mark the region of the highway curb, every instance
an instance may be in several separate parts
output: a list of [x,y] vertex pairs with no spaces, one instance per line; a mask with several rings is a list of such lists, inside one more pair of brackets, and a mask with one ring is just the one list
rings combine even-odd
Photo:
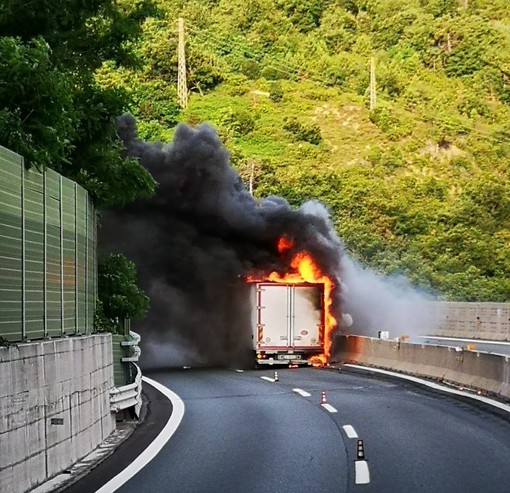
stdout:
[[57,489],[45,490],[57,493],[63,492],[68,493],[88,493],[97,491],[113,478],[119,474],[129,466],[147,449],[163,430],[173,411],[172,403],[158,390],[151,385],[143,385],[142,395],[143,399],[141,418],[132,429],[130,434],[116,444],[109,455],[89,465],[88,469],[83,471],[80,475],[68,480],[65,484],[60,485]]
[[59,493],[65,491],[70,491],[71,486],[84,478],[95,468],[101,463],[109,458],[118,448],[123,443],[130,438],[136,427],[142,423],[145,413],[146,403],[144,402],[142,407],[140,419],[136,421],[131,420],[127,421],[119,422],[114,432],[95,449],[86,456],[76,463],[72,465],[69,469],[31,490],[30,493]]

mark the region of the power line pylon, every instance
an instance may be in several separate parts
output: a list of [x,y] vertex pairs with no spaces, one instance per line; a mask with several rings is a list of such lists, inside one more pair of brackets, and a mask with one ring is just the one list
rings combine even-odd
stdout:
[[249,188],[249,192],[251,196],[253,196],[253,192],[254,174],[254,160],[251,160],[250,165],[250,171]]
[[183,18],[178,18],[178,68],[177,91],[177,97],[179,105],[184,109],[187,107],[188,98],[188,94],[186,76],[185,49],[184,24]]
[[375,59],[373,55],[370,60],[370,110],[374,109],[376,105],[376,74]]

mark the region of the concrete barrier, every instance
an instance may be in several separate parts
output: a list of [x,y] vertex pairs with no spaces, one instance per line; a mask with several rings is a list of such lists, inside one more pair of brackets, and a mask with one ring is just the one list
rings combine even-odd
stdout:
[[30,490],[64,470],[96,448],[115,428],[115,421],[110,411],[109,392],[113,384],[113,377],[111,335],[101,334],[52,340],[36,343],[29,343],[0,348],[0,491],[23,492]]
[[339,336],[334,340],[333,350],[330,360],[338,362],[353,363],[368,366],[372,366],[452,383],[496,396],[510,401],[510,358],[506,356],[473,351],[468,351],[451,347],[414,344],[390,340],[373,339],[359,336]]

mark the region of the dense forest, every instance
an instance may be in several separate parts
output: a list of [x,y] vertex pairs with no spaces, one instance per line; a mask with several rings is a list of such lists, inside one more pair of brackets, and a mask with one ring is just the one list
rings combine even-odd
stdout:
[[[506,301],[510,299],[510,185],[508,163],[510,156],[510,11],[507,0],[254,0],[247,2],[223,0],[83,1],[39,0],[27,16],[19,16],[24,1],[11,0],[0,8],[0,143],[26,156],[29,165],[51,166],[88,188],[99,205],[120,205],[151,193],[155,184],[135,162],[121,160],[114,125],[115,117],[127,109],[137,118],[142,139],[170,141],[177,122],[196,124],[205,120],[215,126],[246,184],[252,179],[254,196],[280,195],[296,206],[313,197],[326,203],[348,251],[371,269],[386,275],[404,274],[414,285],[448,300]],[[183,110],[177,103],[177,19],[181,16],[185,23],[188,105]],[[369,90],[371,66],[375,75],[375,106]]]

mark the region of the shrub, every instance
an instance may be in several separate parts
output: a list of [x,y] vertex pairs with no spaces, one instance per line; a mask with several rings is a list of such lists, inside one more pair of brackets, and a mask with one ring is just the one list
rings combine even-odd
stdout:
[[271,83],[270,90],[270,99],[274,102],[280,102],[283,98],[284,95],[282,86],[280,82],[278,81],[279,82],[275,82]]
[[295,117],[284,118],[284,124],[283,128],[287,131],[291,133],[297,140],[308,142],[314,145],[318,145],[322,140],[321,134],[319,126],[315,124],[310,125],[306,125],[299,123]]

